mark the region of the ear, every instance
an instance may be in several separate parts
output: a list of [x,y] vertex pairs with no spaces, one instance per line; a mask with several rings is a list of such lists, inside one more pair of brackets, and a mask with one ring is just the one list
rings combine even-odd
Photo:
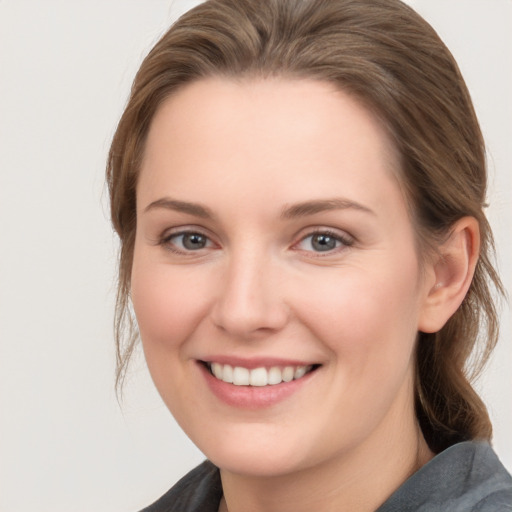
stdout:
[[470,286],[478,259],[480,247],[480,234],[478,221],[473,217],[464,217],[454,224],[447,239],[439,246],[437,255],[431,264],[431,268],[434,277],[430,282],[435,284],[430,285],[420,314],[418,330],[422,332],[431,333],[439,331],[456,311],[462,302]]

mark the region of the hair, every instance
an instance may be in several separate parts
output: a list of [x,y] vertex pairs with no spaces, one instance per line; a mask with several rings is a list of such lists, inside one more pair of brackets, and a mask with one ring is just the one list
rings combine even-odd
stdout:
[[484,142],[468,91],[454,58],[431,26],[412,9],[398,0],[209,0],[188,11],[168,30],[145,58],[134,80],[129,100],[115,133],[108,158],[107,179],[110,194],[112,223],[121,240],[115,325],[117,349],[117,390],[122,387],[128,363],[138,339],[136,322],[130,309],[130,280],[136,228],[136,186],[146,139],[153,116],[164,100],[188,84],[208,77],[311,79],[327,82],[352,95],[376,114],[389,133],[401,159],[400,178],[416,229],[420,256],[428,254],[461,217],[476,217],[480,227],[481,249],[473,280],[463,303],[438,333],[418,333],[416,352],[415,402],[417,416],[427,443],[435,453],[457,442],[472,439],[490,439],[492,430],[486,407],[470,384],[482,369],[498,339],[498,319],[492,293],[493,288],[503,295],[503,288],[491,261],[494,251],[492,233],[484,213],[487,178]]

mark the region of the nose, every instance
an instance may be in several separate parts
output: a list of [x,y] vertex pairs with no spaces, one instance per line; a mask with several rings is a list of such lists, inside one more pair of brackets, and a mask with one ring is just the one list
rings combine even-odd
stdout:
[[217,328],[234,337],[241,339],[252,339],[271,334],[280,330],[286,325],[289,317],[289,309],[284,299],[283,290],[283,274],[269,256],[264,254],[256,254],[253,250],[250,254],[246,251],[242,254],[232,257],[226,264],[225,271],[219,277],[221,282],[219,294],[212,309],[212,319]]

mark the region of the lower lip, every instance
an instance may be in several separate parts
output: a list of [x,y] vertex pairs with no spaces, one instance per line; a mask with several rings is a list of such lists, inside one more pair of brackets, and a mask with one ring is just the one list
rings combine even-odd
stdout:
[[214,377],[202,362],[198,364],[210,389],[217,398],[228,405],[239,408],[248,409],[258,409],[270,407],[283,401],[295,393],[299,391],[302,386],[308,382],[316,371],[311,372],[299,379],[274,385],[262,386],[237,386],[233,384],[227,383]]

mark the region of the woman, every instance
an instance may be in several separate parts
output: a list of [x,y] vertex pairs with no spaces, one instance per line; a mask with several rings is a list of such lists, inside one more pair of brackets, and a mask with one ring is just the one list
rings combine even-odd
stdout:
[[[211,511],[302,510],[512,510],[512,481],[490,447],[491,425],[484,405],[470,384],[466,366],[470,354],[480,354],[473,372],[479,371],[495,344],[498,327],[490,288],[503,289],[491,263],[492,235],[484,214],[486,178],[484,145],[468,92],[452,56],[429,25],[399,0],[210,0],[185,14],[154,47],[137,73],[130,99],[112,142],[108,170],[113,224],[121,239],[118,309],[119,384],[139,333],[152,379],[166,404],[186,433],[209,458],[147,510]],[[137,327],[128,310],[133,301]]]

